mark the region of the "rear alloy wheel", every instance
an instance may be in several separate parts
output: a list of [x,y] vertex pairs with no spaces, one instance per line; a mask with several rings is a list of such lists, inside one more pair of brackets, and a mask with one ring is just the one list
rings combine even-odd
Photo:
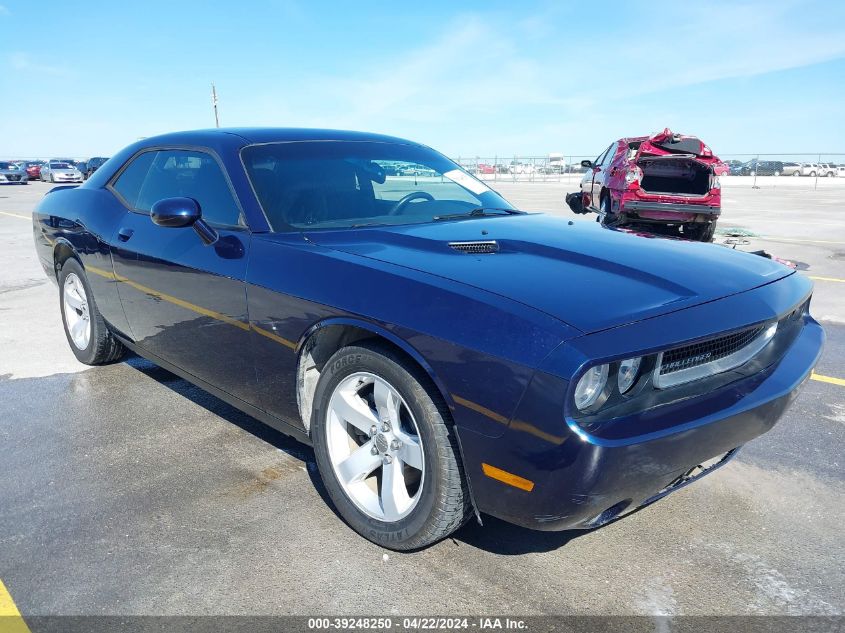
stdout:
[[62,265],[58,275],[60,294],[60,308],[66,336],[72,351],[79,361],[89,365],[100,365],[116,361],[124,354],[125,348],[111,333],[96,306],[91,289],[82,267],[76,259],[69,259]]
[[816,176],[816,172],[815,171],[811,171],[809,174],[810,177],[814,177]]
[[317,463],[328,493],[341,516],[362,536],[382,546],[397,550],[409,550],[427,546],[447,536],[463,524],[469,514],[469,496],[459,456],[454,428],[447,424],[448,412],[432,383],[423,372],[389,348],[376,344],[363,344],[340,349],[326,364],[316,390],[311,429]]
[[800,177],[800,171],[796,171],[791,174],[795,177]]

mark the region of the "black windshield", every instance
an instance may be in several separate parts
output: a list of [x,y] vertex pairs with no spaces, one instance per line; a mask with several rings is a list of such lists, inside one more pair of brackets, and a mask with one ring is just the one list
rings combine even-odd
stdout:
[[248,146],[242,150],[243,161],[258,198],[274,231],[404,224],[430,222],[438,217],[467,215],[477,208],[513,209],[511,205],[483,183],[437,152],[419,146],[379,142],[320,141],[281,143]]

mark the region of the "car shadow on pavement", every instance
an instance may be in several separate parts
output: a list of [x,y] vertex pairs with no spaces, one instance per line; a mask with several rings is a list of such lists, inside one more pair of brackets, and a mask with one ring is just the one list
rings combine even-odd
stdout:
[[474,516],[466,525],[453,535],[452,540],[458,544],[462,543],[489,552],[500,555],[518,555],[530,553],[544,553],[563,547],[573,540],[587,533],[587,531],[573,530],[551,532],[531,530],[486,515],[482,515],[483,527]]
[[[312,448],[268,426],[211,394],[152,362],[131,353],[122,362],[227,421],[278,449],[303,462],[316,492],[342,522],[343,519],[336,509],[324,486],[316,465]],[[466,545],[500,555],[515,555],[548,552],[562,547],[572,540],[589,532],[574,530],[555,532],[536,531],[514,525],[484,514],[481,526],[474,515],[466,524],[436,547],[458,547]]]
[[310,447],[278,431],[223,401],[210,393],[148,360],[131,353],[122,362],[182,396],[199,405],[218,416],[291,456],[308,464],[314,463],[313,451]]

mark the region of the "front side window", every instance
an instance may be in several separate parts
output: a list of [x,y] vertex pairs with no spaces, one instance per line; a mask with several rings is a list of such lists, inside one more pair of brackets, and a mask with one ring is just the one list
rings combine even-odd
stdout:
[[382,224],[405,224],[429,222],[447,217],[467,215],[475,209],[511,210],[512,206],[482,182],[461,169],[453,162],[429,148],[394,143],[345,141],[306,141],[247,146],[242,151],[242,159],[258,199],[274,231],[329,228],[346,228]]
[[119,176],[113,186],[129,206],[135,210],[149,213],[154,204],[163,199],[177,197],[188,197],[196,200],[200,207],[203,219],[216,226],[236,226],[243,225],[239,208],[219,164],[211,155],[201,151],[173,149],[144,152],[136,157]]

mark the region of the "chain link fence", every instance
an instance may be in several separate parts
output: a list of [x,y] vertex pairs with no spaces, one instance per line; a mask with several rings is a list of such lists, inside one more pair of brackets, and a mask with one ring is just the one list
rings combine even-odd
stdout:
[[[749,153],[745,154],[719,154],[726,167],[722,176],[723,182],[761,187],[783,185],[807,185],[809,181],[816,187],[827,185],[845,186],[845,153]],[[594,155],[581,155],[550,154],[545,156],[482,156],[467,157],[459,156],[453,159],[469,172],[483,180],[507,182],[551,182],[578,183],[587,170],[581,166],[581,160],[596,160]],[[785,181],[790,178],[795,179],[790,184]]]

